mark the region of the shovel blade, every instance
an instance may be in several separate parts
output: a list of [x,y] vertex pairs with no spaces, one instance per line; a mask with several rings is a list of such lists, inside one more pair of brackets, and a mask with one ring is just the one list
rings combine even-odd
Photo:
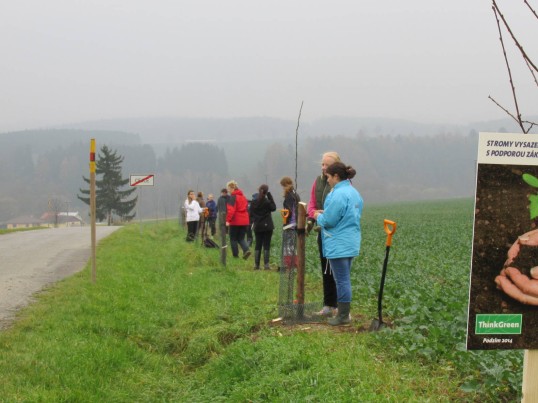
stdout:
[[369,330],[370,331],[378,331],[386,327],[386,324],[383,322],[377,319],[374,319],[371,324]]

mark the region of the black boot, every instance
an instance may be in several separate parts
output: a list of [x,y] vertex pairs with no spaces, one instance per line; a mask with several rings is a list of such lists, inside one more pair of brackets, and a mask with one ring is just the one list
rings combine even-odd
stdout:
[[260,268],[260,262],[261,254],[261,250],[255,250],[255,257],[254,255],[255,265],[254,270],[259,270]]
[[338,302],[338,313],[335,317],[328,320],[328,324],[334,326],[345,326],[350,324],[351,323],[350,316],[350,304],[349,302],[345,303]]
[[264,269],[266,270],[270,270],[269,260],[270,256],[270,250],[264,250]]

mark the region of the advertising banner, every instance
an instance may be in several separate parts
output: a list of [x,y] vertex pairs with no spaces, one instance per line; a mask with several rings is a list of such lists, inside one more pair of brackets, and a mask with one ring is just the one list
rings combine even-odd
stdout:
[[538,349],[538,135],[502,133],[480,133],[477,162],[473,241],[470,283],[467,337],[467,350],[514,349]]

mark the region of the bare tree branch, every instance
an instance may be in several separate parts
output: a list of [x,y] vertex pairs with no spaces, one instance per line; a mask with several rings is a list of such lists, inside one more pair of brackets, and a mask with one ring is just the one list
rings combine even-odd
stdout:
[[[530,121],[525,120],[521,120],[516,117],[505,108],[501,105],[500,105],[491,95],[487,97],[493,102],[508,115],[522,128],[523,133],[529,133],[531,129],[535,126],[537,126],[538,128],[538,123]],[[524,127],[525,124],[529,125],[529,127],[525,128]]]
[[[501,43],[502,48],[509,77],[510,84],[512,91],[514,103],[516,109],[517,117],[516,121],[517,121],[522,131],[525,132],[525,129],[521,121],[521,114],[519,108],[515,87],[513,81],[511,70],[503,39],[501,27],[499,19],[499,15],[503,16],[498,10],[497,4],[496,4],[495,0],[492,0],[493,6],[492,8],[494,13],[498,28],[499,35],[499,39]],[[509,115],[513,117],[512,113]],[[507,109],[503,108],[505,111]]]
[[[530,121],[525,120],[521,120],[521,121],[500,104],[499,104],[491,95],[487,97],[493,102],[508,115],[522,127],[523,132],[525,133],[529,133],[531,129],[535,126],[537,126],[538,128],[538,123]],[[530,125],[529,126],[529,127],[525,129],[525,128],[521,126],[527,124]]]
[[508,110],[501,105],[500,105],[491,95],[487,97],[492,101],[501,109],[507,114],[515,121],[519,124],[520,124],[520,120],[516,117]]
[[535,10],[531,7],[527,1],[528,0],[524,0],[524,2],[537,19],[538,19],[538,15]]
[[530,125],[527,130],[526,133],[527,133],[535,126],[537,126],[538,128],[538,123],[533,122],[524,120],[523,123],[528,124]]
[[525,61],[530,72],[533,77],[534,80],[537,86],[538,86],[538,80],[536,75],[527,61],[525,59]]
[[298,134],[302,109],[304,101],[302,101],[301,104],[297,121],[295,145],[295,188],[298,189],[297,181],[298,163]]
[[[496,17],[498,25],[499,25],[499,21],[497,15],[498,14],[501,18],[505,27],[510,34],[516,46],[517,46],[521,53],[524,59],[527,60],[534,70],[538,72],[538,68],[530,59],[527,55],[523,48],[518,41],[513,33],[504,16],[500,11],[497,4],[495,0],[492,0],[494,12],[495,12]],[[531,9],[531,11],[533,11],[534,12],[535,11]]]

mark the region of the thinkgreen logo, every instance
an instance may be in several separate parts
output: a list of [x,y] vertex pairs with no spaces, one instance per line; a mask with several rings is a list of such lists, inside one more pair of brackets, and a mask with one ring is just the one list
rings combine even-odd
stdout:
[[476,314],[475,334],[521,334],[522,328],[522,314]]

